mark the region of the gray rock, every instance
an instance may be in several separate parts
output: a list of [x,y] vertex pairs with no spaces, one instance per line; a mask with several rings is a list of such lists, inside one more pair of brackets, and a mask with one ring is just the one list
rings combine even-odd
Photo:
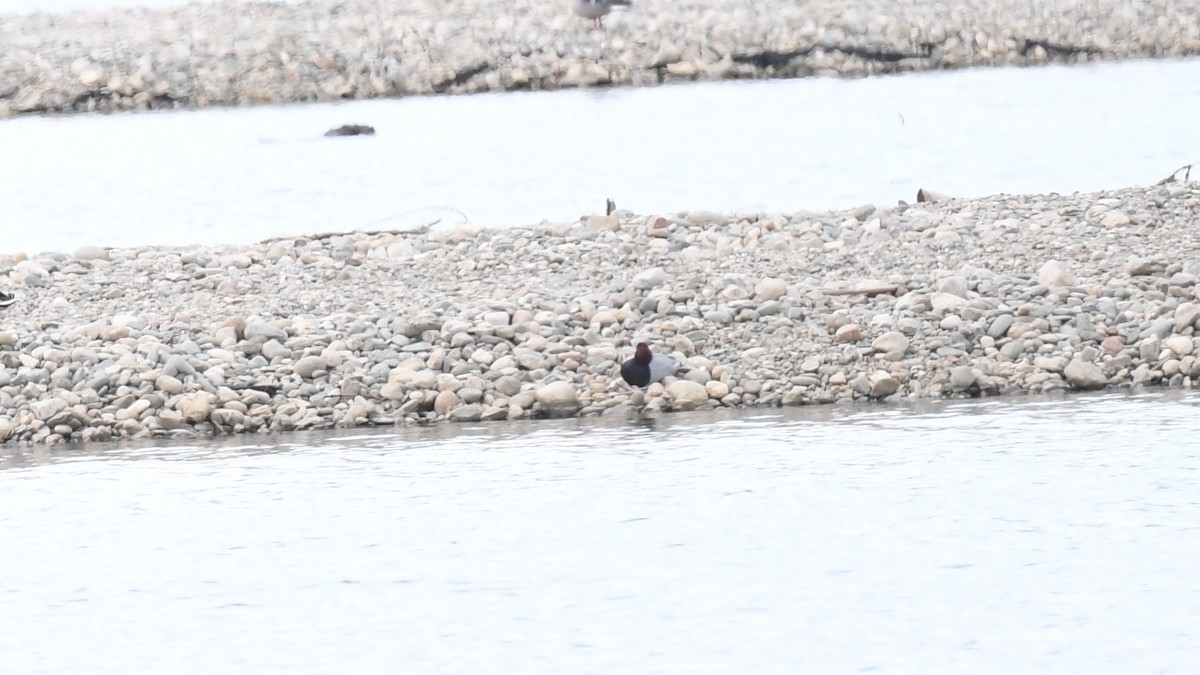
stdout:
[[109,260],[109,253],[108,249],[96,246],[82,246],[75,250],[74,257],[79,260]]
[[456,422],[471,422],[478,421],[483,417],[484,409],[483,405],[476,403],[470,403],[472,404],[462,405],[449,412],[449,420]]
[[312,378],[317,371],[323,371],[326,367],[325,360],[319,356],[306,356],[299,359],[293,364],[292,369],[295,374],[303,378],[308,379]]
[[196,392],[183,396],[181,400],[176,404],[176,408],[183,417],[185,421],[192,424],[196,424],[207,420],[212,410],[212,405],[208,394],[203,392]]
[[703,384],[684,379],[677,379],[666,386],[666,392],[674,402],[675,406],[681,409],[690,410],[709,400],[708,391]]
[[875,352],[886,353],[904,354],[907,350],[910,344],[909,339],[902,333],[898,331],[890,331],[878,337],[872,343],[872,348]]
[[652,289],[666,283],[668,279],[666,272],[660,267],[655,267],[643,271],[635,275],[632,283],[637,288],[644,290]]
[[42,400],[34,401],[29,404],[30,409],[39,420],[46,421],[67,408],[68,404],[62,398],[51,398]]
[[950,382],[952,390],[956,392],[966,391],[976,384],[976,374],[970,366],[963,365],[953,368],[950,373]]
[[1064,287],[1072,285],[1074,282],[1073,277],[1065,264],[1056,260],[1049,260],[1040,267],[1038,271],[1038,282],[1048,287]]
[[1077,389],[1086,390],[1101,389],[1107,385],[1107,379],[1102,370],[1094,364],[1078,360],[1073,360],[1063,369],[1063,374],[1070,385]]
[[157,388],[165,393],[172,395],[181,393],[185,387],[179,379],[169,375],[159,375],[155,383]]
[[1195,327],[1198,318],[1200,320],[1200,305],[1192,302],[1181,303],[1174,311],[1174,331],[1180,332],[1189,327]]
[[461,404],[462,400],[455,391],[448,389],[439,392],[434,400],[433,407],[434,411],[440,415],[446,415],[453,409]]
[[1000,353],[1009,359],[1015,361],[1021,359],[1025,352],[1025,341],[1021,339],[1014,339],[1007,342],[1000,347]]
[[162,410],[156,418],[160,427],[166,430],[180,429],[186,426],[186,421],[182,413],[172,410]]
[[236,410],[220,408],[212,411],[210,418],[213,424],[222,429],[227,431],[231,430],[235,427],[244,423],[245,415],[241,412]]
[[758,282],[754,291],[754,300],[761,302],[778,300],[787,293],[787,283],[782,279],[774,277],[767,277]]
[[291,358],[293,351],[275,339],[269,339],[261,346],[261,354],[267,359],[273,361],[280,358]]
[[994,339],[998,339],[1006,335],[1015,321],[1015,317],[1011,314],[1003,314],[996,317],[988,327],[987,334]]
[[270,339],[274,339],[280,341],[286,341],[287,337],[286,331],[271,324],[263,322],[246,324],[243,334],[245,339],[261,338],[265,341]]
[[536,400],[547,415],[553,417],[569,416],[574,414],[580,407],[575,387],[568,382],[558,381],[541,386],[536,391]]
[[879,373],[871,379],[869,393],[869,397],[878,399],[885,398],[894,394],[899,390],[900,382],[887,373]]
[[799,386],[792,386],[781,398],[781,405],[788,406],[795,406],[802,405],[807,402],[803,387]]

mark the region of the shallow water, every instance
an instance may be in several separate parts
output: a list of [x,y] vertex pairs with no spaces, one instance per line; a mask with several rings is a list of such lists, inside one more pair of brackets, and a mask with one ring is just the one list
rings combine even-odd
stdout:
[[[849,81],[823,79],[714,83],[639,89],[482,95],[186,112],[0,120],[0,151],[19,160],[0,163],[0,251],[74,250],[84,244],[135,246],[150,244],[241,243],[296,233],[408,227],[436,221],[508,225],[567,220],[602,211],[607,197],[640,214],[691,209],[784,211],[846,208],[869,202],[885,205],[912,198],[920,187],[955,195],[1090,190],[1153,183],[1178,167],[1199,159],[1200,59],[1032,69],[1001,69],[909,75]],[[323,131],[350,121],[375,125],[375,137],[322,138]]]
[[570,421],[239,439],[182,445],[92,446],[10,458],[0,473],[0,522],[8,565],[0,580],[0,622],[6,672],[127,672],[131,663],[152,664],[156,672],[396,672],[405,672],[644,673],[657,672],[1186,673],[1200,660],[1200,508],[1196,394],[1076,397],[679,415],[646,422]]

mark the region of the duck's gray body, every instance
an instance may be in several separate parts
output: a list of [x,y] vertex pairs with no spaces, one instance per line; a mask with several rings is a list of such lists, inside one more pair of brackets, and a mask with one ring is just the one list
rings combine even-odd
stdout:
[[643,387],[662,380],[666,377],[672,375],[678,370],[679,364],[671,357],[664,354],[653,354],[645,343],[637,344],[635,356],[622,364],[621,375],[624,380],[632,386]]

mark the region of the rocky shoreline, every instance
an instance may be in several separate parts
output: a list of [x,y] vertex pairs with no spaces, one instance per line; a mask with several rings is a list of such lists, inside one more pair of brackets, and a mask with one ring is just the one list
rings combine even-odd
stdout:
[[317,0],[295,4],[226,2],[152,11],[144,9],[0,16],[0,115],[185,108],[593,86],[642,85],[700,80],[818,76],[853,76],[981,66],[1006,66],[1200,54],[1200,0],[1154,0],[1150,2],[1045,3],[1028,0],[991,0],[985,3],[867,0],[697,0],[668,3],[636,3],[634,10],[610,15],[606,31],[588,31],[588,22],[570,13],[569,0],[498,3],[475,0]]
[[[644,216],[623,212],[555,225],[497,230],[465,226],[420,231],[299,236],[240,247],[89,249],[0,259],[0,290],[16,293],[17,302],[0,314],[0,439],[23,443],[163,437],[575,415],[641,415],[673,410],[971,396],[1158,385],[1190,389],[1199,377],[1200,182],[1169,182],[1158,186],[1077,195],[1008,195],[826,213],[685,213]],[[685,363],[679,377],[636,391],[619,379],[618,368],[638,337]]]

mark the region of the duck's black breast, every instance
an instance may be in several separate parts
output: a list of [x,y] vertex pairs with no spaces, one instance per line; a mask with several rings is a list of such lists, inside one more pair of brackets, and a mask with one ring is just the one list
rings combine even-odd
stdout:
[[638,364],[635,360],[631,359],[622,364],[620,373],[623,379],[632,386],[643,387],[649,384],[651,375],[650,367],[647,365]]

